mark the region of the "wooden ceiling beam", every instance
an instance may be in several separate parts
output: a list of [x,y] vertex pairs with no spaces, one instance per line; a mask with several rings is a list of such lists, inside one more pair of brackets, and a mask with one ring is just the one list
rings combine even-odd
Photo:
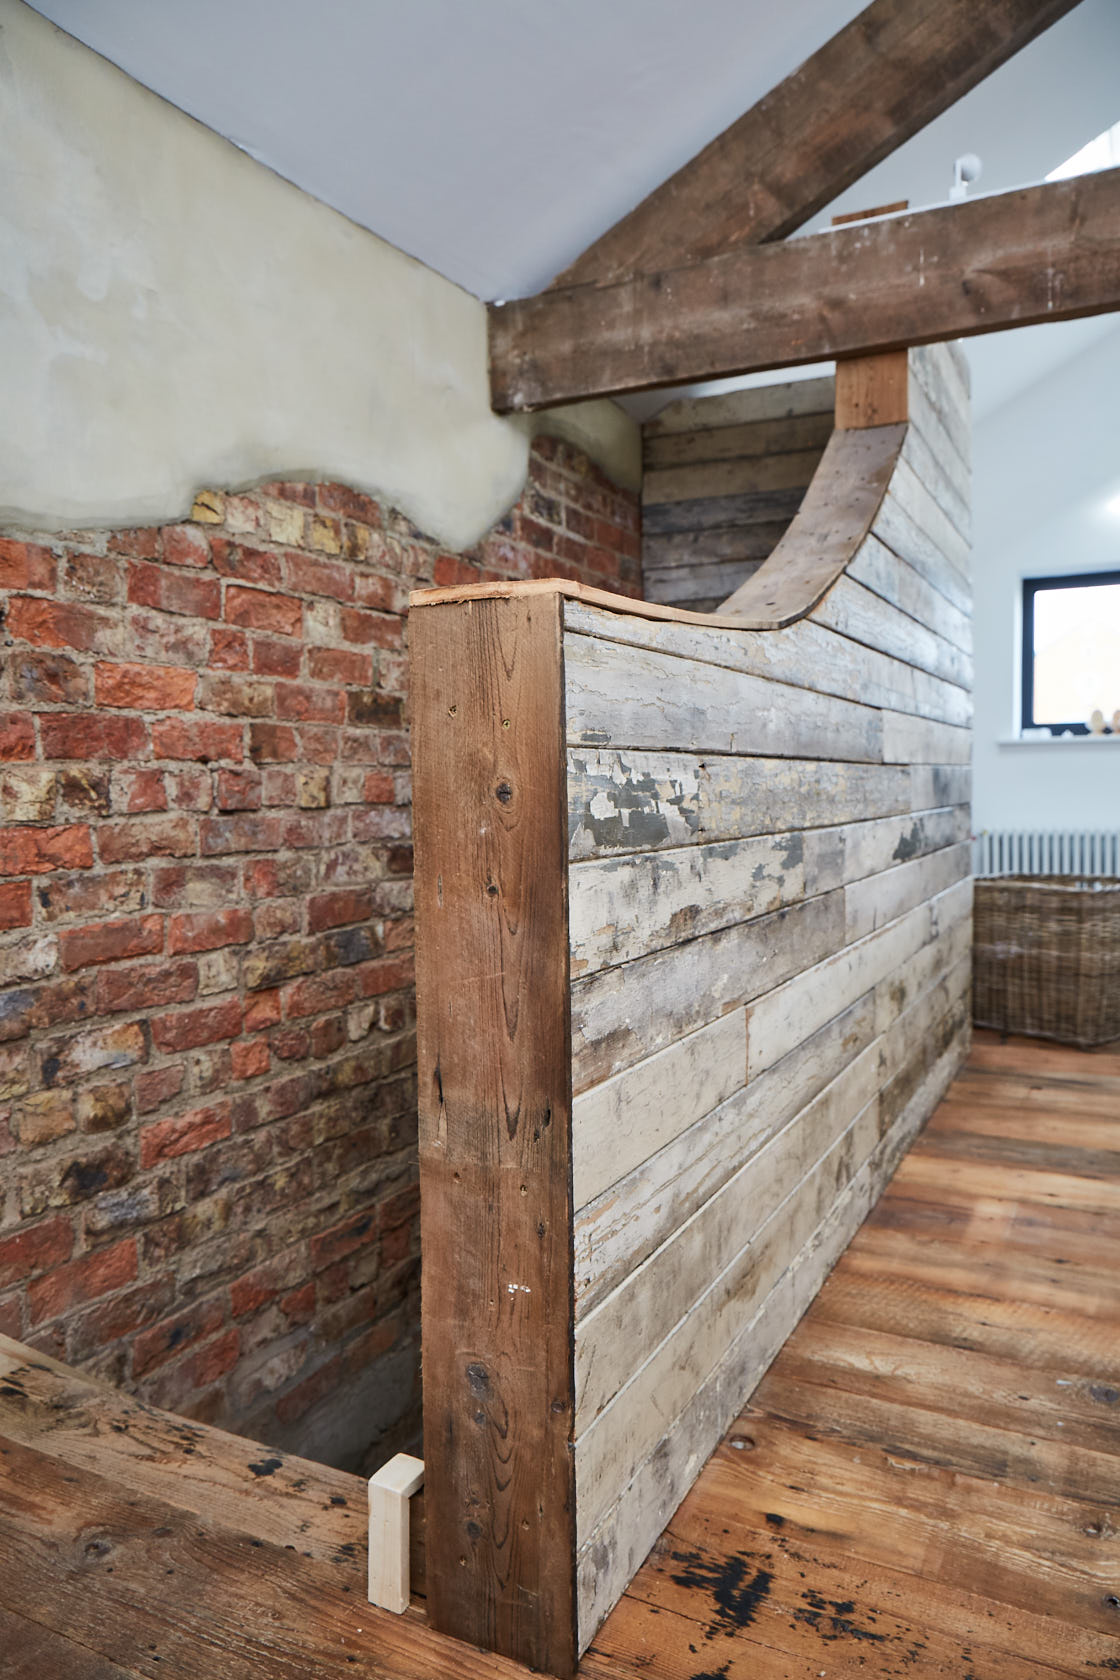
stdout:
[[492,402],[498,412],[529,410],[573,400],[809,363],[1120,309],[1120,168],[741,250],[692,266],[604,287],[577,286],[490,308]]
[[1070,10],[1078,0],[874,0],[852,22],[601,237],[553,282],[553,287],[612,284],[624,278],[689,265],[746,244],[784,238]]

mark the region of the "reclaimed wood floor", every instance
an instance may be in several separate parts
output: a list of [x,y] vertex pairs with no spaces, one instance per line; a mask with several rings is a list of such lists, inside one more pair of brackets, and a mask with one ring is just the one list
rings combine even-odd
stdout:
[[[866,1680],[1039,1680],[1120,1673],[1120,1053],[1091,1055],[980,1034],[969,1064],[606,1625],[580,1668],[587,1680]],[[384,1680],[512,1680],[526,1671],[431,1633],[420,1609],[392,1618],[364,1603],[364,1485],[359,1480],[142,1407],[0,1337],[0,1674],[7,1680],[294,1680],[362,1673]]]

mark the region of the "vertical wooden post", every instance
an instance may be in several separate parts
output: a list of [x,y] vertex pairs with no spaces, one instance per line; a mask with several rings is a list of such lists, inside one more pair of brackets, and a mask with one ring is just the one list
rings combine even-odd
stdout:
[[[839,359],[836,364],[835,395],[835,429],[858,429],[903,423],[909,420],[909,350],[903,349]],[[904,200],[877,207],[832,217],[832,225],[837,226],[904,211],[909,203]]]
[[567,836],[561,596],[549,594],[413,607],[409,628],[413,713],[423,1277],[422,1296],[428,1607],[435,1627],[559,1676],[572,1674],[576,1664],[572,1248],[570,1133],[571,1081],[567,891]]
[[367,1481],[369,1506],[367,1596],[371,1603],[401,1615],[410,1603],[410,1499],[424,1483],[424,1461],[400,1452]]

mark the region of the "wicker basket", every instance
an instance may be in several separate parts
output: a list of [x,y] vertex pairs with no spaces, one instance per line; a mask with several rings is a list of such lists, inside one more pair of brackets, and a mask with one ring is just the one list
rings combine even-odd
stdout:
[[1012,876],[979,879],[975,882],[973,1015],[977,1025],[1014,1033],[1044,1037],[1087,1048],[1120,1038],[1120,879],[1065,876]]

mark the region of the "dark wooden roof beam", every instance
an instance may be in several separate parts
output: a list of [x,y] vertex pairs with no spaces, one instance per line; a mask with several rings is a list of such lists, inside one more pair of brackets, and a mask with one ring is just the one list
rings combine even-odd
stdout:
[[529,410],[581,399],[858,355],[1120,309],[1120,168],[954,204],[846,226],[786,242],[749,246],[700,263],[603,287],[574,286],[490,309],[492,402],[498,412]]

